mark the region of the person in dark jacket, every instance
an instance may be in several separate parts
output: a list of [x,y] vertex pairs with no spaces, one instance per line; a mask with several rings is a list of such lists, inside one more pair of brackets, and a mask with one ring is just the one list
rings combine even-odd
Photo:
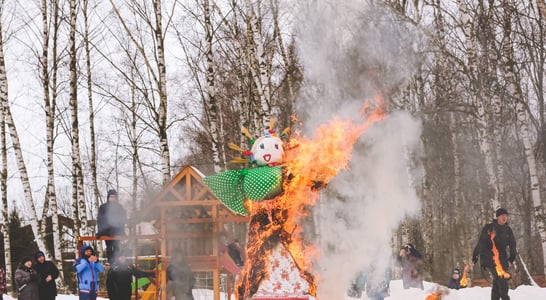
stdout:
[[[476,264],[479,257],[481,266],[489,270],[493,277],[491,293],[491,299],[496,300],[500,299],[505,300],[509,300],[508,289],[508,280],[511,276],[506,272],[509,267],[509,262],[513,264],[516,258],[516,242],[512,231],[508,224],[508,211],[504,208],[498,208],[495,213],[496,217],[491,223],[487,224],[483,227],[477,244],[473,251],[472,262]],[[503,271],[497,270],[493,257],[494,257],[493,246],[497,249],[499,260]]]
[[461,276],[460,271],[459,269],[455,268],[452,272],[452,274],[449,281],[448,286],[449,289],[454,289],[458,290],[460,287]]
[[29,257],[24,257],[15,272],[14,278],[18,295],[17,299],[22,300],[39,300],[38,284],[39,280],[39,275],[32,267],[32,259]]
[[42,251],[38,251],[35,255],[36,263],[33,267],[37,272],[40,276],[40,279],[38,287],[40,300],[52,300],[56,298],[57,293],[57,289],[55,281],[59,275],[59,271],[55,264],[50,261],[46,261],[44,253]]
[[[118,194],[116,190],[112,189],[107,192],[107,202],[100,206],[98,212],[97,221],[98,231],[96,235],[97,237],[106,236],[112,237],[117,236],[124,236],[125,234],[126,212],[122,205],[118,202]],[[111,264],[115,261],[115,257],[119,251],[120,240],[105,240],[106,246],[106,252],[109,264]]]
[[73,265],[74,269],[77,273],[79,296],[79,300],[96,300],[97,296],[99,280],[99,273],[104,272],[104,266],[100,263],[95,255],[92,247],[88,245],[84,245],[81,250],[81,257],[75,260]]
[[146,272],[138,269],[128,262],[127,258],[124,253],[120,253],[108,272],[106,281],[109,300],[129,300],[131,299],[133,276],[137,278],[146,277],[155,277],[155,272]]
[[[168,283],[167,287],[168,293],[167,295],[172,295],[178,300],[194,300],[192,291],[195,283],[195,278],[193,273],[191,269],[187,263],[184,257],[180,251],[174,251],[172,259],[167,269],[167,275]],[[166,298],[171,299],[169,296]]]
[[402,275],[403,287],[404,289],[415,288],[424,289],[421,273],[421,270],[423,262],[423,258],[421,253],[417,250],[413,244],[407,243],[401,249],[397,258],[398,263],[402,268]]

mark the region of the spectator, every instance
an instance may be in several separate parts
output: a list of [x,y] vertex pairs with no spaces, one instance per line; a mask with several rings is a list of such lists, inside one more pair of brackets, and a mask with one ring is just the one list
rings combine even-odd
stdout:
[[3,267],[0,267],[0,300],[3,300],[3,294],[7,293],[6,275],[5,270]]
[[40,276],[40,280],[38,285],[39,297],[40,300],[54,300],[57,295],[57,289],[55,281],[59,275],[59,271],[55,264],[50,261],[46,261],[44,253],[42,251],[38,251],[35,255],[36,263],[33,267]]
[[133,275],[137,278],[144,277],[155,277],[155,272],[145,272],[135,268],[128,260],[124,253],[120,253],[108,272],[106,281],[109,300],[130,300],[131,298]]
[[458,290],[460,287],[461,274],[459,269],[455,268],[456,269],[453,269],[451,277],[448,284],[448,288]]
[[99,287],[98,288],[99,280],[98,282],[99,273],[104,272],[104,267],[98,260],[97,256],[94,255],[93,248],[90,246],[86,245],[81,248],[81,257],[75,260],[73,266],[77,274],[79,293],[79,300],[96,300]]
[[181,252],[179,250],[174,252],[172,259],[167,269],[168,289],[167,299],[171,299],[168,295],[173,295],[178,300],[194,300],[192,292],[195,282],[195,278],[192,271]]
[[421,268],[423,263],[423,259],[421,253],[417,250],[413,244],[408,243],[403,246],[400,251],[397,259],[402,268],[402,274],[403,288],[406,289],[412,288],[417,288],[424,289],[421,274]]
[[[118,194],[116,190],[112,189],[107,192],[107,202],[103,204],[99,207],[97,219],[97,224],[98,228],[97,237],[106,236],[112,237],[125,235],[126,212],[122,205],[118,201]],[[119,250],[120,240],[105,240],[107,257],[110,264],[115,261],[115,257],[120,249]]]
[[32,268],[33,263],[31,257],[24,257],[15,272],[14,276],[17,292],[18,298],[16,299],[23,300],[39,300],[38,288],[39,276],[37,272]]

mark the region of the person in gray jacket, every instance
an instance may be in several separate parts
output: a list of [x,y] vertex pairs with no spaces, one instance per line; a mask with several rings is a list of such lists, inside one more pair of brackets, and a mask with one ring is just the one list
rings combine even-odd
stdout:
[[24,257],[15,272],[14,278],[17,290],[18,300],[39,300],[38,286],[39,280],[39,275],[32,267],[32,259],[29,257]]

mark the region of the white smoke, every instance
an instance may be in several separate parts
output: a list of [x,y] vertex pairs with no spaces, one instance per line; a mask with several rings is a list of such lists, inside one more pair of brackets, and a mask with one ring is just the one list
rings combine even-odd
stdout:
[[[322,194],[314,211],[318,235],[319,257],[312,271],[319,276],[317,299],[342,299],[351,281],[357,272],[365,270],[372,262],[378,269],[388,267],[394,259],[391,242],[394,231],[406,216],[416,214],[420,209],[420,201],[416,194],[414,184],[420,178],[414,178],[415,158],[419,158],[421,123],[405,111],[389,112],[389,117],[372,126],[359,140],[355,147],[349,170],[343,171],[333,180]],[[394,89],[410,76],[415,61],[410,54],[415,46],[417,38],[406,28],[398,26],[376,7],[370,7],[366,1],[313,1],[304,8],[299,28],[300,56],[303,60],[306,80],[299,101],[298,112],[307,132],[335,116],[357,120],[359,108],[369,99]]]

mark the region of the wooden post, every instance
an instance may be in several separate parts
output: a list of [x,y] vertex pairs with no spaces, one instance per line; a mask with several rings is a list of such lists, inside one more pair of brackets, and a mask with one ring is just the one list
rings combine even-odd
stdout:
[[[162,261],[163,262],[166,256],[166,216],[165,207],[161,207],[161,225],[160,229],[161,239],[160,253],[161,255]],[[161,300],[167,300],[167,294],[166,290],[167,290],[166,280],[165,276],[166,272],[164,271],[165,267],[162,263],[162,269],[160,281],[161,287]]]

